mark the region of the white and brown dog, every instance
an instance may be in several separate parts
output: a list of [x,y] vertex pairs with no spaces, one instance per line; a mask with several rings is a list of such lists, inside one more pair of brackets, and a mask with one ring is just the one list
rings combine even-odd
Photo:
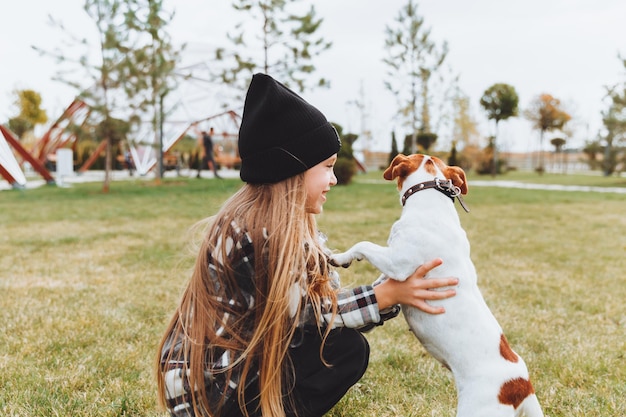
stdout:
[[443,264],[436,269],[436,276],[453,276],[459,279],[455,297],[431,303],[445,306],[446,312],[440,315],[431,315],[411,307],[403,306],[403,313],[411,329],[429,353],[453,372],[458,394],[457,417],[541,417],[543,413],[529,378],[528,370],[522,358],[511,349],[500,326],[485,302],[477,285],[477,275],[470,256],[470,245],[454,205],[454,199],[458,198],[465,209],[459,195],[468,193],[465,172],[459,167],[448,166],[436,157],[418,154],[407,156],[399,154],[384,172],[385,180],[397,180],[403,207],[401,218],[392,226],[387,248],[365,241],[356,244],[346,252],[332,256],[332,264],[347,266],[354,260],[367,259],[387,277],[402,280],[409,276],[423,263],[434,258],[443,258]]

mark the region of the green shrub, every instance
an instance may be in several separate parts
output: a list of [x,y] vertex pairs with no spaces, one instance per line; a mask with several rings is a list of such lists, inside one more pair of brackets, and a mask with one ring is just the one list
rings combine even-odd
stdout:
[[356,173],[357,168],[354,159],[343,157],[339,157],[335,165],[334,170],[338,185],[346,185],[350,183],[353,177]]

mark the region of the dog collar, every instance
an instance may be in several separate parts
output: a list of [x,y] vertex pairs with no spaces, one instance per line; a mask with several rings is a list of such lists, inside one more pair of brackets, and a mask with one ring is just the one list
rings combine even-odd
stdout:
[[419,183],[409,188],[402,197],[401,201],[403,206],[404,206],[408,198],[419,191],[430,189],[434,189],[449,197],[454,202],[455,198],[457,199],[464,210],[469,213],[469,209],[464,202],[461,196],[461,191],[459,187],[453,185],[452,180],[441,180],[438,178],[433,179],[435,180]]

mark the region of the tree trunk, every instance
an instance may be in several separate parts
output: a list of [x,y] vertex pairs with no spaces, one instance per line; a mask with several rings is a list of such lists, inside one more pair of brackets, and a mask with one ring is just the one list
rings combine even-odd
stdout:
[[492,177],[495,177],[497,174],[497,166],[498,162],[497,149],[498,125],[498,120],[496,120],[495,123],[495,131],[493,143],[493,158],[492,173]]
[[112,151],[111,140],[108,134],[105,139],[106,143],[105,158],[105,175],[103,185],[103,190],[102,188],[103,193],[108,193],[110,189],[110,176],[112,161]]
[[544,132],[543,128],[540,132],[540,144],[539,149],[538,162],[537,171],[540,175],[543,174],[544,169],[543,152],[543,146]]

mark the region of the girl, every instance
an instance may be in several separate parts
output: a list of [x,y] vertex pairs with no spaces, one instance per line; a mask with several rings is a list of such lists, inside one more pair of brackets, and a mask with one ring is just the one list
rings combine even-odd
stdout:
[[340,289],[337,273],[330,268],[324,240],[317,230],[315,215],[322,212],[327,193],[337,180],[333,172],[340,144],[336,131],[321,112],[280,83],[265,74],[255,74],[246,97],[239,135],[239,151],[242,159],[240,177],[246,184],[226,202],[216,216],[202,244],[190,282],[160,344],[157,371],[159,401],[173,416],[254,417],[319,417],[330,410],[363,375],[368,365],[369,346],[361,332],[397,315],[401,304],[410,304],[432,314],[444,313],[442,309],[431,306],[425,301],[452,297],[455,290],[437,291],[430,290],[458,283],[452,278],[423,280],[424,275],[442,262],[437,259],[422,266],[405,281],[386,280],[376,286],[366,285],[351,289]]

